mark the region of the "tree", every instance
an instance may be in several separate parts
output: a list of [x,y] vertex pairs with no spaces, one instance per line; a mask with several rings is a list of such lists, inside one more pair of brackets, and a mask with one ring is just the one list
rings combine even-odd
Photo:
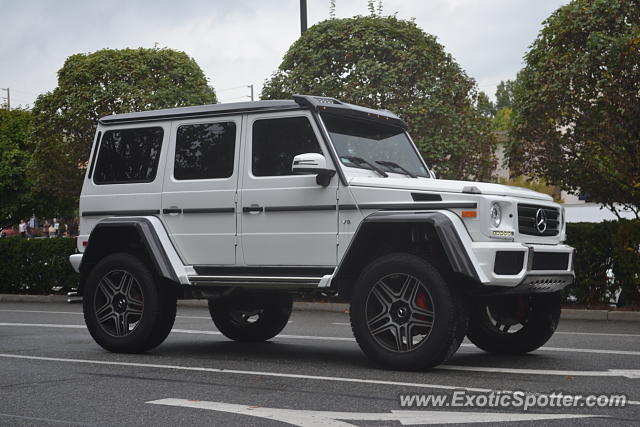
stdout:
[[482,91],[480,91],[477,96],[476,108],[483,116],[488,117],[494,117],[496,114],[496,108],[495,104],[491,101],[486,93]]
[[384,108],[400,115],[409,125],[413,138],[429,164],[434,165],[441,177],[490,179],[495,165],[495,139],[491,130],[491,122],[475,108],[478,96],[475,81],[467,76],[433,36],[425,33],[411,21],[400,20],[394,17],[357,16],[349,19],[331,19],[315,25],[303,34],[287,51],[279,68],[265,84],[262,93],[262,99],[290,99],[293,92],[329,96],[348,102],[379,109]]
[[613,203],[619,203],[639,214],[640,208],[640,68],[640,2],[636,0],[575,0],[556,11],[544,22],[544,26],[525,58],[526,65],[519,75],[515,89],[513,128],[512,133],[516,141],[509,151],[510,162],[527,174],[537,176],[570,192],[586,194],[592,200],[603,204],[614,212]]
[[212,103],[216,102],[215,92],[208,84],[203,72],[194,60],[184,53],[164,48],[112,50],[107,49],[88,54],[78,54],[69,56],[58,73],[58,88],[38,97],[33,107],[35,152],[29,169],[29,173],[35,185],[56,197],[57,205],[53,208],[62,212],[71,212],[77,205],[77,201],[98,118],[111,114]]
[[7,227],[16,223],[21,219],[31,218],[34,198],[27,180],[26,172],[30,154],[29,137],[31,132],[32,122],[30,111],[15,109],[10,111],[2,109],[0,115],[0,229]]
[[496,109],[499,110],[505,108],[511,108],[513,105],[513,100],[514,96],[513,93],[515,82],[511,80],[505,81],[500,81],[496,89],[496,94],[495,92],[496,100]]

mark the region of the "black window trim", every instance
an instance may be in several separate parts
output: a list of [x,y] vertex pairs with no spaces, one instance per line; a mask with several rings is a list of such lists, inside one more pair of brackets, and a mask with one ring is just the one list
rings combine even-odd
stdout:
[[[175,182],[197,182],[220,181],[233,179],[237,171],[237,167],[240,162],[240,156],[241,150],[237,149],[241,145],[242,137],[242,116],[237,116],[237,113],[233,115],[237,119],[229,119],[230,115],[224,116],[213,116],[214,120],[202,122],[202,118],[187,118],[187,120],[174,120],[172,124],[171,138],[173,143],[173,152],[171,160],[171,171],[170,178]],[[234,150],[232,173],[229,177],[219,178],[208,178],[180,179],[175,177],[175,159],[177,147],[177,140],[178,130],[181,126],[214,124],[216,123],[233,123],[235,127]]]
[[[302,117],[307,119],[315,136],[319,147],[322,152],[321,154],[325,157],[325,161],[330,157],[334,163],[333,153],[326,144],[326,140],[324,136],[323,130],[319,125],[314,113],[308,110],[294,110],[295,114],[277,114],[282,112],[266,114],[249,114],[249,118],[246,128],[247,135],[250,135],[250,141],[247,141],[247,146],[251,146],[247,169],[251,179],[270,179],[300,177],[311,177],[315,179],[315,175],[307,174],[276,175],[256,176],[253,172],[253,127],[256,121],[266,120]],[[329,151],[329,157],[324,153]],[[310,114],[303,114],[306,111]],[[325,146],[322,145],[324,141]]]
[[92,155],[91,162],[88,173],[88,179],[91,180],[98,153],[99,147],[101,140],[102,136],[102,132],[101,130],[97,132],[97,135],[95,139],[93,152]]
[[[155,168],[154,173],[152,178],[148,180],[136,180],[118,181],[114,181],[99,183],[95,181],[95,176],[94,174],[91,180],[94,185],[111,185],[136,184],[153,183],[158,177],[158,169],[159,171],[162,157],[162,150],[165,144],[165,128],[161,124],[156,123],[152,126],[138,126],[116,127],[112,129],[105,129],[100,142],[100,147],[102,144],[102,140],[108,131],[118,131],[134,129],[148,129],[159,128],[162,132],[162,138],[160,144],[160,152],[158,156],[158,162]],[[99,150],[96,155],[99,159],[100,152]],[[98,163],[96,159],[96,170]]]

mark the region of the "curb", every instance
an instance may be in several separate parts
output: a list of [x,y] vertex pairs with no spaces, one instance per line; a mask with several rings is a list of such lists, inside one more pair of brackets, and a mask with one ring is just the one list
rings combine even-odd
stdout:
[[[573,309],[563,308],[561,314],[561,319],[566,320],[620,321],[631,322],[640,322],[640,311],[619,311],[597,310]],[[326,312],[341,313],[348,313],[349,304],[343,303],[320,302],[296,301],[293,307],[294,311]],[[67,297],[60,295],[28,295],[0,294],[0,302],[50,303],[67,303]],[[207,300],[182,300],[178,302],[178,306],[184,307],[207,308]]]

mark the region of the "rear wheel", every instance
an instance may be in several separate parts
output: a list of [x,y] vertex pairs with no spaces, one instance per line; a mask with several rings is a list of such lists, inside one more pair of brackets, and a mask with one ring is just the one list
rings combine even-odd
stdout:
[[96,342],[105,349],[115,352],[137,353],[146,351],[159,345],[166,337],[170,331],[175,318],[176,302],[175,296],[167,290],[161,292],[156,285],[156,279],[147,266],[135,256],[125,253],[116,253],[103,258],[89,274],[83,293],[83,307],[85,322],[90,333]]
[[291,295],[285,294],[259,293],[246,293],[242,292],[231,296],[213,300],[209,300],[209,311],[215,325],[221,333],[230,339],[237,341],[259,342],[268,340],[280,333],[287,324],[292,311],[293,299]]
[[352,329],[357,342],[366,355],[376,362],[386,367],[401,370],[421,370],[438,365],[452,355],[458,348],[466,332],[467,322],[466,304],[455,288],[447,284],[439,272],[425,260],[414,255],[398,253],[384,256],[370,263],[362,272],[354,288],[350,310]]
[[522,354],[533,351],[545,344],[550,338],[557,328],[560,316],[560,296],[557,292],[553,294],[521,295],[495,298],[481,301],[473,305],[468,334],[469,340],[485,351],[498,354]]

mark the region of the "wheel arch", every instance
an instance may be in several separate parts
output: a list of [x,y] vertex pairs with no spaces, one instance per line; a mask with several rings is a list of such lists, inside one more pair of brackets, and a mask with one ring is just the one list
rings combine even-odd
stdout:
[[360,272],[371,260],[392,252],[408,252],[425,258],[446,275],[454,277],[458,283],[475,285],[480,282],[479,276],[463,242],[450,218],[442,212],[387,212],[381,211],[370,215],[361,222],[348,248],[338,266],[331,285],[339,294],[348,298]]
[[153,224],[147,218],[109,218],[99,222],[93,229],[89,237],[88,244],[79,267],[80,277],[78,292],[81,296],[87,278],[94,266],[104,257],[113,253],[124,252],[141,257],[143,261],[147,262],[156,276],[172,283],[179,283],[178,278]]

